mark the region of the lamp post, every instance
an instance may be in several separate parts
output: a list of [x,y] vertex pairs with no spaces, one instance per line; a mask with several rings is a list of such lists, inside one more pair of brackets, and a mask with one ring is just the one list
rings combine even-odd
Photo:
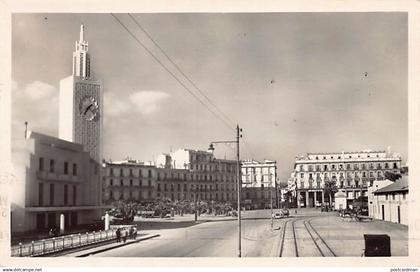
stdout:
[[236,140],[234,141],[214,141],[210,143],[208,150],[210,151],[214,151],[214,144],[223,143],[236,143],[236,147],[237,155],[236,153],[237,173],[237,201],[238,223],[238,257],[241,257],[241,184],[241,177],[240,160],[240,156],[239,145],[241,136],[242,129],[237,124],[236,129]]

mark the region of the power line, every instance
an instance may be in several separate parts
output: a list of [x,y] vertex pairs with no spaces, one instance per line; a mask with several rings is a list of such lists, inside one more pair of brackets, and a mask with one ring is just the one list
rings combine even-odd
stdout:
[[134,22],[153,43],[161,52],[172,64],[176,69],[179,73],[181,73],[194,88],[217,110],[225,119],[230,121],[233,125],[235,122],[222,112],[218,106],[214,103],[212,101],[190,78],[190,77],[185,74],[181,69],[169,56],[163,49],[153,38],[140,23],[140,22],[133,17],[129,12],[128,14],[129,16]]
[[124,24],[113,14],[111,12],[111,16],[113,16],[116,21],[129,33],[139,45],[145,49],[154,59],[157,62],[188,92],[198,101],[209,111],[217,118],[225,124],[229,129],[233,129],[229,123],[227,122],[217,114],[195,94],[171,71],[145,46]]

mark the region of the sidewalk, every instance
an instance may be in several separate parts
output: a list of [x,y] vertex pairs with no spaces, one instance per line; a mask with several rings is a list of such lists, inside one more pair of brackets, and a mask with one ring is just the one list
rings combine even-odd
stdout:
[[72,257],[84,257],[109,250],[117,248],[131,244],[138,243],[142,241],[158,237],[161,236],[158,234],[147,234],[138,238],[134,240],[131,239],[124,243],[125,242],[118,242],[120,243],[115,242],[109,243],[104,245],[91,248],[78,250],[77,252],[65,253],[55,256]]

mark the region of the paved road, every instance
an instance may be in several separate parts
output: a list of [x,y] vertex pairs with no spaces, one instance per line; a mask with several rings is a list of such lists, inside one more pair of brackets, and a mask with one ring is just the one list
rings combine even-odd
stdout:
[[[408,256],[408,230],[407,226],[382,221],[362,222],[346,221],[334,213],[323,213],[315,209],[301,209],[296,213],[292,211],[290,218],[274,220],[274,225],[271,229],[270,211],[248,211],[243,215],[242,228],[242,257],[249,257],[303,257],[360,256],[364,249],[364,234],[388,234],[391,238],[391,250],[392,256]],[[238,252],[238,243],[237,220],[229,217],[200,217],[201,223],[195,224],[192,219],[187,217],[156,221],[146,220],[140,222],[140,228],[143,232],[158,233],[162,236],[157,238],[100,253],[92,256],[129,257],[236,257]]]
[[[226,220],[213,221],[181,228],[158,230],[161,236],[157,238],[119,248],[94,255],[100,257],[111,256],[115,257],[119,256],[130,257],[224,257],[236,257],[238,252],[238,243],[237,220],[229,218],[224,219]],[[242,228],[242,256],[247,257],[257,257],[262,256],[269,257],[273,257],[277,254],[280,235],[280,229],[275,230],[282,224],[282,219],[274,221],[273,230],[271,227],[270,210],[263,211],[248,211],[243,215]]]

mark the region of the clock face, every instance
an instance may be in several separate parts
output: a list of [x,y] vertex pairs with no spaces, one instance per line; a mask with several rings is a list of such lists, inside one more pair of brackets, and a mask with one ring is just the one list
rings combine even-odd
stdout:
[[89,121],[94,121],[98,120],[99,116],[99,107],[97,101],[92,97],[90,96],[86,96],[80,100],[79,109],[80,115]]

